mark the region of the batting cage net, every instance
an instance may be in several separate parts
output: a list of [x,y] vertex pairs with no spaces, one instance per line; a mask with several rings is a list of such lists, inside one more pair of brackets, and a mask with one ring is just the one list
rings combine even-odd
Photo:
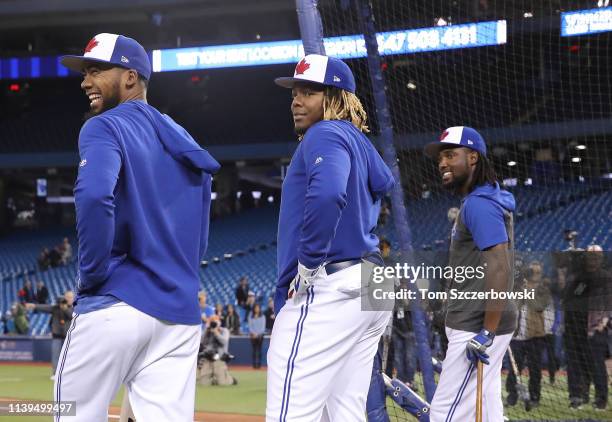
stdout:
[[[610,309],[610,278],[589,279],[593,269],[609,268],[609,257],[598,252],[612,250],[612,146],[611,45],[612,13],[607,1],[389,0],[319,0],[318,8],[323,21],[326,53],[345,59],[356,75],[358,95],[368,111],[372,140],[379,146],[384,142],[380,103],[375,104],[375,79],[382,75],[384,97],[389,110],[409,225],[412,249],[434,253],[446,251],[460,198],[443,191],[437,164],[422,153],[424,144],[437,140],[447,127],[468,126],[478,129],[488,144],[488,155],[500,182],[516,198],[515,231],[516,258],[514,288],[535,287],[538,300],[518,304],[518,327],[502,369],[502,392],[505,416],[510,420],[611,420],[606,362],[610,355],[605,315]],[[386,339],[384,369],[425,398],[415,344],[429,341],[433,357],[442,360],[445,354],[444,305],[428,301],[425,305],[429,338],[414,338],[408,309],[395,308],[393,333]],[[390,202],[381,212],[379,233],[391,244],[391,256],[401,251]],[[370,68],[362,35],[373,21],[381,62],[377,68]],[[388,397],[387,410],[392,421],[410,421],[416,419]],[[600,305],[574,306],[582,292],[606,292]]]

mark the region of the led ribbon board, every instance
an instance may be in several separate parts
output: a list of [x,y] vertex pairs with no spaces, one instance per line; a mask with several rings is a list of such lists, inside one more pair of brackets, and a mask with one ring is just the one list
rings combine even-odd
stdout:
[[[301,40],[216,46],[155,50],[152,54],[153,71],[158,72],[277,64],[296,63],[304,54]],[[387,32],[377,34],[380,55],[407,54],[422,52],[506,44],[507,39],[507,29],[506,20],[497,21]],[[363,35],[350,35],[324,39],[325,48],[328,55],[344,59],[365,57],[367,53]]]
[[566,12],[561,13],[561,36],[571,36],[591,34],[612,31],[612,7]]
[[[157,72],[279,64],[296,63],[304,54],[301,40],[285,41],[156,50],[151,53],[153,71]],[[421,52],[498,45],[505,44],[507,40],[507,25],[505,20],[378,33],[377,38],[381,55],[410,54]],[[40,57],[12,58],[0,59],[0,79],[40,78],[45,77],[66,77],[70,72],[58,62],[61,57],[53,56]],[[326,51],[328,55],[344,59],[363,58],[367,54],[363,35],[350,35],[324,39]]]

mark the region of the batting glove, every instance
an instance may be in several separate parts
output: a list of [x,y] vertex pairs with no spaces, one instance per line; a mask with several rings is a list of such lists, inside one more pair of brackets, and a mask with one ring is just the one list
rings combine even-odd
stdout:
[[295,300],[312,285],[314,278],[315,278],[320,267],[313,269],[309,269],[300,263],[298,263],[298,272],[290,284],[289,297],[293,297]]
[[489,356],[486,352],[487,348],[491,346],[494,340],[495,334],[483,328],[478,334],[469,341],[466,347],[466,355],[468,360],[475,364],[480,360],[485,364],[489,364]]

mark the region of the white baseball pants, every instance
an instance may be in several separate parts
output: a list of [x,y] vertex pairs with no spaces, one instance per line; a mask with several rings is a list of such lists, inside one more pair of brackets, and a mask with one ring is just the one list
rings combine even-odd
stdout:
[[197,357],[201,332],[201,325],[183,325],[167,323],[154,318],[124,303],[120,302],[108,308],[88,313],[75,315],[63,346],[55,378],[54,395],[55,402],[76,401],[76,416],[56,416],[54,422],[108,422],[108,407],[121,385],[125,383],[135,417],[139,421],[180,422],[192,422],[194,418],[195,384]]
[[[475,333],[447,328],[446,332],[449,342],[446,357],[442,363],[442,372],[431,404],[430,417],[430,422],[462,422],[475,420],[477,375],[476,367],[467,359],[465,351],[467,343],[477,334]],[[501,370],[503,358],[512,338],[512,334],[496,336],[491,347],[486,350],[489,357],[489,365],[484,365],[482,390],[483,394],[483,422],[498,422],[503,421],[503,407],[501,387]]]
[[296,299],[290,298],[276,317],[267,358],[268,368],[266,422],[366,422],[365,408],[374,357],[379,340],[392,313],[388,311],[361,311],[361,264],[357,264],[328,276],[322,268],[314,281],[314,285]]

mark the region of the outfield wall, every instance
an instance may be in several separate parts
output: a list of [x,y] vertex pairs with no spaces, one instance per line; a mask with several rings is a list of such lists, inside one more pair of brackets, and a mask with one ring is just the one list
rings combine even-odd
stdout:
[[[0,336],[0,362],[51,362],[51,337],[45,336]],[[230,341],[229,352],[236,357],[231,363],[233,365],[251,365],[252,350],[250,340],[248,336],[233,336]],[[266,366],[266,359],[269,342],[269,337],[265,336],[262,350],[262,365]]]

